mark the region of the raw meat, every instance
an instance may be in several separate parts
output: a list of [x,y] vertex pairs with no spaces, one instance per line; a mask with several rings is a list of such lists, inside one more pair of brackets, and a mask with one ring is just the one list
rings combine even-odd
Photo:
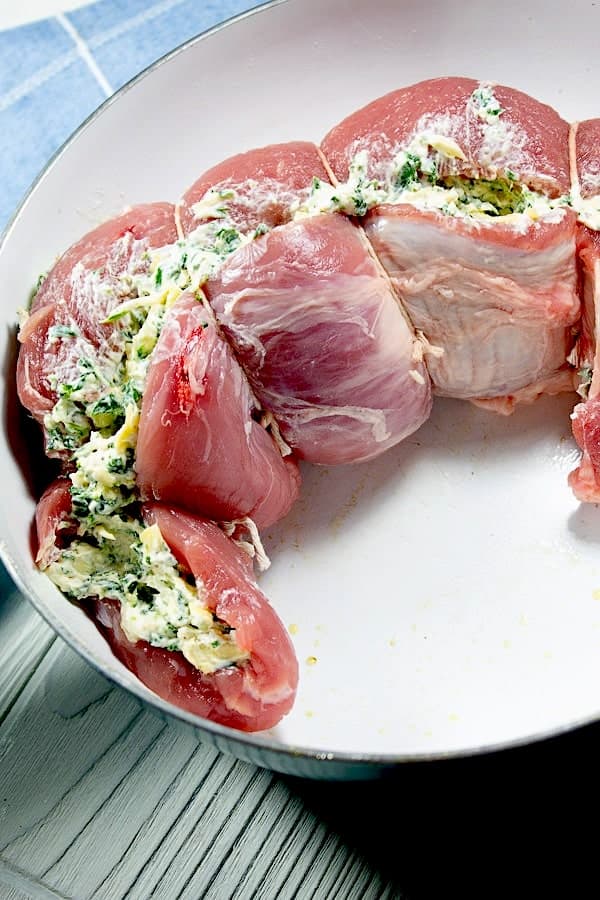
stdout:
[[315,463],[334,464],[366,460],[375,457],[417,429],[429,415],[431,404],[429,379],[423,360],[423,348],[400,309],[389,281],[372,253],[361,229],[340,214],[330,213],[292,221],[295,208],[306,200],[314,178],[329,182],[316,146],[308,144],[290,144],[264,148],[235,157],[203,176],[187,194],[182,210],[182,223],[187,230],[199,224],[189,213],[210,190],[235,190],[231,215],[235,228],[255,228],[263,221],[278,226],[232,253],[216,276],[204,288],[219,322],[246,371],[254,391],[264,408],[273,414],[285,440],[300,457]]
[[[31,313],[46,305],[66,307],[83,332],[100,340],[112,326],[101,324],[116,302],[121,289],[120,278],[124,273],[135,275],[147,270],[146,250],[172,244],[177,238],[173,204],[159,202],[138,205],[97,227],[69,248],[59,259],[42,282],[31,306]],[[97,279],[85,278],[95,274]]]
[[[427,359],[435,391],[446,396],[483,400],[497,398],[496,406],[508,412],[520,395],[527,400],[548,386],[568,385],[566,358],[572,347],[572,328],[579,316],[575,260],[576,213],[559,207],[543,214],[461,216],[400,201],[396,203],[382,202],[368,214],[364,228],[378,256],[391,277],[413,324],[433,344],[444,348],[444,355]],[[523,185],[555,198],[569,192],[568,125],[552,109],[516,90],[460,78],[433,79],[386,95],[346,119],[326,136],[321,147],[338,180],[346,180],[353,157],[361,151],[367,151],[367,177],[386,182],[394,156],[418,146],[427,151],[432,182],[443,188],[452,184],[444,179],[505,180],[506,185]]]
[[236,252],[207,287],[207,294],[223,328],[232,343],[263,406],[274,413],[285,441],[303,458],[314,463],[335,464],[372,459],[416,430],[429,415],[431,404],[430,387],[419,344],[400,311],[386,278],[382,276],[359,229],[337,213],[284,225]]
[[400,294],[412,320],[430,342],[445,349],[444,355],[427,359],[430,372],[437,394],[465,399],[503,398],[568,368],[565,362],[573,344],[572,329],[580,313],[576,287],[575,250],[575,214],[565,210],[559,223],[531,222],[524,234],[498,219],[483,223],[454,218],[405,206],[385,205],[371,213],[364,227]]
[[[84,366],[101,373],[101,379],[110,382],[120,364],[122,352],[119,323],[103,324],[103,320],[116,305],[126,299],[127,283],[122,277],[126,273],[136,275],[148,268],[147,249],[174,242],[177,238],[173,206],[165,202],[138,206],[93,230],[63,254],[43,281],[32,303],[30,314],[19,333],[21,345],[17,369],[17,386],[20,400],[43,427],[45,415],[52,410],[59,396],[61,384],[75,383],[85,375]],[[51,450],[48,455],[61,455]],[[88,396],[93,400],[93,389]]]
[[151,359],[142,406],[136,456],[137,481],[143,498],[168,502],[217,520],[233,520],[248,516],[253,518],[258,527],[266,527],[284,516],[298,496],[300,478],[296,462],[289,456],[284,459],[273,438],[252,416],[258,412],[245,376],[228,345],[219,334],[211,313],[189,293],[182,295],[170,311]]
[[[246,731],[254,731],[273,727],[289,710],[293,703],[298,680],[298,666],[290,639],[284,627],[255,582],[250,557],[211,522],[158,504],[148,504],[143,511],[146,524],[156,524],[182,567],[193,574],[199,589],[204,591],[206,606],[219,619],[235,631],[237,646],[250,655],[246,661],[208,673],[201,673],[180,653],[153,646],[145,641],[130,642],[122,629],[119,600],[107,598],[89,598],[95,619],[117,657],[152,690],[169,702],[204,718]],[[68,479],[59,478],[46,490],[37,507],[36,520],[39,550],[37,560],[42,569],[59,557],[63,536],[74,536],[74,522],[69,518],[71,508]]]
[[[367,150],[369,157],[368,175],[382,178],[392,157],[402,148],[409,145],[415,136],[423,133],[452,139],[462,149],[462,157],[440,157],[439,176],[449,174],[493,180],[511,171],[520,182],[554,196],[568,192],[570,185],[568,142],[569,126],[553,109],[522,92],[506,86],[457,77],[445,77],[423,81],[384,95],[349,116],[331,130],[322,142],[322,150],[337,179],[343,181],[347,180],[350,161],[361,150]],[[488,116],[474,97],[474,91],[492,88],[494,97],[502,113]]]
[[[578,466],[569,476],[569,483],[576,497],[583,502],[600,502],[600,366],[598,337],[600,333],[600,233],[581,222],[578,226],[578,254],[582,300],[581,334],[574,352],[574,361],[577,367],[585,401],[578,404],[572,414],[573,435],[582,451],[582,457]],[[600,210],[600,118],[576,123],[572,128],[573,172],[576,198]]]
[[245,731],[256,731],[273,727],[293,706],[298,679],[298,667],[292,644],[283,625],[254,581],[250,559],[211,522],[156,504],[145,507],[144,516],[148,524],[156,523],[176,557],[206,589],[207,607],[221,620],[235,630],[237,645],[251,654],[247,662],[218,670],[211,674],[201,674],[180,654],[153,647],[143,640],[132,644],[121,630],[118,602],[97,600],[94,607],[96,617],[116,656],[152,690],[169,702],[196,715]]
[[73,533],[73,524],[70,518],[71,508],[70,481],[65,477],[59,477],[53,481],[43,494],[36,507],[36,530],[38,541],[38,549],[35,562],[43,569],[57,556],[62,537]]
[[[573,412],[573,433],[584,454],[569,480],[578,499],[600,502],[599,232],[580,211],[600,213],[600,118],[570,128],[551,108],[512,88],[461,78],[433,79],[386,95],[346,119],[327,135],[320,150],[307,141],[275,145],[235,156],[209,170],[187,191],[178,207],[160,203],[138,207],[91,232],[64,254],[41,285],[20,335],[18,384],[20,399],[43,425],[64,384],[76,380],[86,359],[110,381],[122,357],[121,323],[105,324],[107,313],[136,290],[133,277],[149,273],[149,249],[166,246],[210,223],[239,249],[197,246],[223,266],[197,294],[185,293],[168,310],[148,368],[136,450],[137,493],[129,510],[135,516],[141,497],[144,523],[157,525],[183,570],[193,575],[212,613],[231,629],[248,658],[204,675],[181,654],[126,637],[118,599],[90,598],[95,618],[117,657],[158,695],[191,713],[249,732],[274,726],[293,705],[299,670],[287,632],[255,583],[250,557],[214,523],[251,518],[263,529],[286,514],[300,491],[296,456],[325,465],[371,459],[418,428],[431,412],[431,389],[507,413],[518,403],[571,388],[575,363],[584,400]],[[414,148],[427,153],[429,190],[488,184],[512,197],[538,191],[539,205],[453,213],[381,194],[401,156],[410,168],[422,163]],[[61,548],[87,532],[71,515],[71,481],[64,475],[47,488],[36,509],[40,568],[58,561]],[[335,206],[333,195],[354,182],[357,157],[365,157],[355,207]],[[332,208],[309,206],[319,182],[332,189]],[[295,453],[283,457],[281,435]]]
[[299,141],[273,145],[233,156],[207,171],[187,190],[176,211],[184,234],[192,232],[206,217],[206,209],[202,203],[208,192],[226,194],[233,190],[236,197],[224,199],[227,209],[226,221],[245,233],[263,225],[272,228],[291,220],[293,204],[308,191],[314,176],[327,182],[328,176],[315,144]]

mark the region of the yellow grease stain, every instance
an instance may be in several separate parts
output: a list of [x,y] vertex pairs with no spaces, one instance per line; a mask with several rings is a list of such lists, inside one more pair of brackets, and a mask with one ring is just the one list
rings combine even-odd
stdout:
[[329,527],[333,533],[337,533],[340,529],[348,516],[356,506],[361,495],[365,488],[367,477],[365,475],[360,481],[348,500],[344,503],[337,513],[330,519]]

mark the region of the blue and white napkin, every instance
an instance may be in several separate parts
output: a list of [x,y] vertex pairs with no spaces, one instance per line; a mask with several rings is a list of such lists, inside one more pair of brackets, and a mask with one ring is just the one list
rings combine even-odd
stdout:
[[75,11],[0,32],[0,233],[31,183],[49,159],[78,125],[112,93],[155,60],[195,35],[242,11],[261,5],[260,0],[140,0],[100,0]]

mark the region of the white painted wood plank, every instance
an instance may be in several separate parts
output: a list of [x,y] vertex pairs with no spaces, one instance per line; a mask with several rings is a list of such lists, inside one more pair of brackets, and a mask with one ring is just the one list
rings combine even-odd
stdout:
[[236,796],[228,793],[226,785],[233,770],[238,768],[246,772],[253,771],[252,767],[239,763],[226,755],[218,755],[201,783],[194,782],[195,791],[184,808],[176,818],[150,861],[146,862],[139,872],[128,896],[133,900],[145,900],[154,892],[183,845],[190,835],[194,836],[193,846],[191,851],[196,859],[212,836],[207,824],[203,823],[199,825],[204,813],[215,801],[224,805],[228,814],[232,814],[232,801]]
[[0,896],[1,900],[54,900],[56,895],[34,889],[23,890],[10,886],[5,886],[0,880]]
[[409,900],[408,896],[406,895],[404,891],[401,891],[388,882],[377,899],[378,900]]
[[292,845],[300,844],[300,848],[293,865],[288,866],[275,894],[271,889],[271,880],[268,876],[260,896],[265,898],[276,897],[286,900],[302,894],[303,885],[307,872],[315,865],[322,847],[327,837],[328,830],[325,824],[319,820],[311,813],[308,817],[308,821],[303,819],[290,837]]
[[[233,884],[227,889],[222,876],[225,872],[237,879],[246,868],[243,859],[248,852],[248,862],[252,858],[253,852],[252,844],[259,839],[255,829],[256,813],[263,803],[269,802],[273,778],[270,774],[258,769],[256,775],[235,805],[235,814],[225,818],[215,833],[215,838],[207,852],[200,858],[180,894],[181,900],[194,900],[199,896],[230,896],[234,889]],[[242,864],[237,868],[233,850],[236,845],[242,857]],[[252,835],[252,842],[243,846],[244,836]]]
[[403,891],[401,891],[390,883],[388,883],[383,890],[378,900],[409,900],[408,895]]
[[[328,896],[337,900],[348,895],[356,879],[354,868],[357,857],[333,831],[328,833],[311,865],[306,864],[305,851],[295,854],[289,854],[289,847],[302,842],[304,836],[317,821],[315,817],[307,817],[305,822],[299,824],[298,808],[302,809],[301,800],[291,794],[289,788],[277,780],[272,786],[258,813],[249,823],[240,840],[248,846],[259,845],[257,850],[242,878],[233,875],[238,871],[238,857],[241,864],[245,856],[237,847],[227,858],[227,864],[218,882],[206,896],[217,900],[221,897],[243,898],[254,897],[273,897],[284,898],[296,896],[298,888],[289,877],[292,868],[300,867],[304,874],[298,896],[305,898],[315,897],[321,900]],[[378,873],[361,858],[360,863],[368,874],[369,885],[363,897],[375,900],[384,888]],[[275,871],[278,877],[276,885],[273,878]],[[237,886],[233,884],[234,876],[238,880]],[[265,828],[269,833],[265,840]]]
[[[206,745],[199,745],[191,759],[181,770],[124,852],[116,866],[106,874],[105,879],[94,894],[94,900],[112,900],[120,891],[138,893],[142,882],[150,883],[158,881],[161,877],[164,865],[168,865],[168,855],[164,856],[164,846],[173,844],[173,829],[197,792],[205,790],[204,781],[217,763],[232,766],[233,761],[221,756],[215,749]],[[174,846],[180,846],[175,839]]]
[[43,900],[64,900],[62,896],[51,890],[39,880],[34,879],[25,872],[0,858],[0,899],[5,900]]
[[5,900],[32,900],[32,893],[25,893],[15,888],[6,886],[6,889],[0,882],[0,896]]
[[[290,826],[287,832],[280,835],[276,832],[273,836],[278,842],[277,852],[266,853],[260,872],[260,886],[257,890],[256,898],[284,897],[288,880],[294,868],[304,868],[305,851],[318,826],[317,820],[312,812],[305,808],[300,797],[292,796],[292,804],[289,808]],[[241,900],[249,895],[243,889],[235,900]],[[287,890],[288,898],[293,892],[293,887]]]
[[322,884],[322,890],[321,895],[324,900],[337,900],[338,896],[337,883],[345,883],[349,873],[353,866],[354,862],[353,854],[346,854],[343,864],[338,871],[335,879],[327,879],[326,883]]
[[287,842],[287,835],[295,833],[303,810],[302,802],[289,788],[286,783],[277,778],[273,782],[266,797],[257,810],[249,826],[240,836],[228,859],[228,865],[224,870],[220,881],[225,895],[239,900],[250,895],[264,880],[268,871],[273,867],[279,867],[286,862],[280,858]]
[[2,675],[0,682],[0,722],[4,719],[25,684],[55,639],[54,633],[17,589],[0,562],[0,633],[2,637],[0,644],[0,671]]
[[[9,713],[0,731],[0,762],[3,790],[0,800],[0,852],[4,847],[4,855],[18,864],[22,858],[28,868],[35,861],[38,874],[54,860],[52,849],[33,843],[35,854],[30,853],[29,841],[37,823],[43,822],[69,792],[87,773],[89,782],[91,769],[140,715],[139,702],[116,689],[112,689],[60,641],[53,646]],[[80,810],[74,809],[76,820],[72,827],[81,829]],[[61,704],[66,701],[68,705],[63,709]],[[71,827],[65,822],[63,828]]]
[[364,861],[358,856],[355,860],[349,875],[351,882],[339,896],[345,900],[376,900],[380,893],[382,886],[378,876],[371,871],[364,865]]
[[[202,897],[202,892],[212,879],[214,856],[210,851],[215,842],[224,848],[230,846],[231,828],[228,823],[233,820],[234,826],[241,820],[245,821],[249,812],[253,809],[257,796],[262,797],[272,777],[269,773],[246,764],[237,763],[232,766],[223,778],[218,771],[218,766],[213,769],[198,797],[199,803],[194,799],[182,821],[187,820],[186,836],[175,855],[169,854],[170,860],[160,879],[153,887],[153,895],[160,900],[170,900],[174,897],[179,897],[199,864],[206,860],[208,870],[202,869],[200,879],[203,885],[197,894]],[[208,791],[207,786],[211,777],[215,783],[213,790]],[[148,895],[133,890],[132,897],[143,897]],[[202,819],[201,827],[198,827],[200,815],[194,815],[199,806]],[[222,864],[224,856],[220,856],[216,863]],[[221,836],[222,832],[228,835],[224,841]],[[179,832],[181,827],[177,822]]]
[[[111,794],[129,773],[132,767],[164,727],[159,720],[147,713],[139,713],[117,733],[112,731],[110,744],[101,755],[89,763],[83,774],[73,786],[45,816],[42,822],[32,827],[23,835],[5,847],[2,854],[8,859],[22,864],[35,860],[36,871],[43,877],[62,856]],[[65,757],[65,768],[68,773],[70,759]]]
[[[363,871],[369,880],[368,889],[361,888],[360,900],[380,900],[384,897],[401,897],[394,885],[389,882],[385,882],[375,867],[367,862],[363,856],[355,852],[351,853],[347,851],[343,868],[335,878],[326,877],[319,889],[319,895],[325,900],[338,900],[356,897],[356,882]],[[330,889],[325,891],[326,886]]]
[[[292,878],[288,880],[278,896],[285,897],[293,897],[298,892],[302,898],[318,898],[322,900],[327,897],[343,900],[377,900],[384,886],[379,874],[362,855],[348,847],[337,833],[330,830],[326,835],[310,865],[305,865],[305,853],[302,854],[303,872],[301,887],[297,886]],[[357,896],[356,890],[356,880],[362,872],[365,877]]]
[[332,887],[335,898],[341,898],[345,896],[345,890],[349,873],[349,868],[347,864],[349,860],[349,854],[338,835],[330,831],[327,836],[320,850],[314,865],[307,871],[302,886],[302,893],[309,897],[324,897]]
[[[192,735],[165,728],[152,742],[131,768],[126,777],[116,788],[69,847],[45,874],[45,880],[54,888],[70,896],[81,898],[91,897],[99,888],[109,872],[116,867],[127,848],[161,801],[169,798],[174,782],[198,746]],[[122,896],[130,885],[126,879],[113,882],[109,896]],[[145,846],[143,852],[145,859],[151,855]],[[82,859],[86,860],[85,869],[79,864]],[[99,846],[103,848],[102,854],[96,853]],[[109,835],[113,836],[112,840],[106,840]]]

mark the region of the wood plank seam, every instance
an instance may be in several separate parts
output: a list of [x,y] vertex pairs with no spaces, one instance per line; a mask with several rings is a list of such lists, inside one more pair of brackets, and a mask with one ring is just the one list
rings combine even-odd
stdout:
[[[235,897],[249,879],[251,870],[255,866],[264,847],[259,846],[251,856],[247,864],[238,881],[238,887],[232,896]],[[284,821],[287,817],[287,812],[293,808],[296,804],[295,798],[288,794],[288,797],[279,814],[279,821]],[[302,812],[299,808],[297,813],[294,817],[292,822],[288,824],[288,831],[286,835],[286,839],[295,829],[297,824],[301,817]],[[277,856],[281,853],[285,840],[282,835],[279,850]]]
[[[30,825],[17,840],[27,834],[40,824],[45,819],[52,815],[71,792],[79,786],[84,779],[93,769],[110,751],[115,744],[130,731],[136,722],[143,714],[143,710],[140,710],[134,717],[118,734],[115,739],[98,758],[82,774],[57,800],[48,812],[44,814],[37,820]],[[6,844],[0,846],[0,852],[7,849],[14,841],[9,840]],[[45,877],[47,871],[42,873],[42,877]]]
[[[281,855],[284,856],[288,850],[296,849],[295,853],[290,852],[290,857],[286,871],[276,873],[282,877],[276,879],[270,894],[258,893],[258,887],[253,893],[250,900],[254,900],[271,896],[283,897],[283,891],[291,873],[296,867],[300,858],[318,829],[319,824],[311,813],[304,809],[302,809],[298,818],[299,823],[303,820],[309,820],[312,826],[306,830],[305,840],[298,840],[299,834],[294,832],[290,831],[282,847]],[[300,825],[300,835],[302,832],[302,825]]]
[[[243,822],[237,822],[238,830],[230,845],[229,852],[239,840],[241,835],[244,831],[271,789],[273,779],[271,778],[263,791],[257,796],[256,801],[251,809],[246,816]],[[201,867],[215,842],[218,834],[215,834],[204,854],[203,858],[189,875],[180,892],[180,896],[182,896],[187,887]],[[249,794],[254,784],[259,782],[264,774],[264,770],[257,770],[254,778],[246,787],[239,801]],[[214,873],[204,889],[208,892],[212,887],[217,877],[217,873]]]
[[[227,783],[235,778],[235,770],[241,765],[235,761],[222,781],[220,790],[215,790],[210,800],[205,806],[203,812],[196,822],[196,826],[201,819],[211,811],[214,806],[221,798],[221,790],[227,791]],[[165,869],[156,885],[155,891],[169,874],[181,853],[183,848],[189,839],[189,836],[172,859],[167,868]],[[204,849],[204,857],[209,853],[211,848],[218,837],[218,831],[214,830],[212,837],[207,845]],[[258,780],[263,770],[256,769],[251,776],[250,783],[253,783]],[[181,889],[184,890],[189,880],[188,878]],[[242,793],[243,797],[248,785]],[[182,896],[180,891],[177,896]]]
[[[306,849],[320,828],[320,824],[308,810],[304,809],[300,816],[300,820],[309,820],[311,826],[306,829],[304,840],[298,840],[299,835],[290,832],[286,840],[283,850],[295,848],[296,852],[290,854],[287,870],[276,873],[279,877],[275,879],[275,883],[269,893],[254,891],[251,900],[276,896],[282,899],[285,895],[285,889],[292,874],[298,865],[299,858],[303,857]],[[303,829],[300,825],[300,835]]]
[[0,726],[4,723],[9,716],[17,702],[37,671],[44,661],[49,651],[55,644],[58,636],[54,635],[50,639],[48,644],[44,649],[40,656],[26,676],[12,699],[7,705],[0,715]]
[[[62,799],[74,790],[81,782],[104,758],[119,741],[124,736],[132,729],[140,718],[145,714],[145,710],[141,710],[119,735],[82,775],[66,793]],[[109,794],[101,803],[84,823],[80,830],[70,843],[64,848],[59,859],[66,854],[90,823],[104,806],[110,798]],[[123,784],[132,770],[138,763],[148,752],[150,748],[147,746],[139,758],[126,771],[114,787],[113,790],[117,790],[119,786]],[[54,860],[50,866],[41,874],[45,879],[59,860]],[[158,734],[161,735],[166,727],[166,723]],[[52,811],[59,805],[60,801],[54,806]]]
[[[330,829],[324,826],[322,822],[317,821],[309,839],[305,845],[305,850],[310,843],[314,835],[315,838],[321,831],[321,836],[319,840],[315,842],[315,846],[311,851],[310,860],[304,867],[306,871],[310,871],[316,860],[319,856],[328,837]],[[295,900],[299,897],[303,900],[307,897],[303,884],[298,883],[296,887],[292,889],[292,893],[287,895],[291,900]],[[284,888],[290,880],[290,876],[297,877],[298,872],[295,868],[290,870],[283,884]],[[301,879],[304,880],[304,874]]]
[[[190,761],[197,751],[197,748],[194,748],[184,763],[180,767],[171,780],[150,812],[146,821],[151,819],[172,791],[176,781],[180,778],[181,774],[188,765]],[[139,830],[131,839],[124,849],[122,854],[95,889],[94,894],[99,893],[101,889],[111,876],[121,865],[139,835]],[[127,893],[137,878],[139,872],[133,875],[133,881],[125,888],[125,893]],[[211,765],[212,770],[217,760],[215,759]],[[139,869],[143,868],[144,863]]]
[[0,855],[0,890],[2,884],[21,890],[29,897],[31,897],[35,900],[71,900],[73,899],[54,890],[42,880],[25,871],[15,864],[10,862]]
[[[162,845],[166,845],[175,830],[191,809],[198,796],[198,788],[205,784],[211,777],[219,765],[224,765],[229,761],[229,766],[227,770],[221,777],[220,784],[213,789],[213,799],[219,792],[228,777],[237,764],[233,758],[228,759],[225,755],[219,753],[215,758],[204,778],[198,787],[190,797],[163,837]],[[194,829],[206,811],[207,805],[205,804],[202,810],[194,822]],[[137,873],[136,880],[138,880],[148,865],[147,859]],[[179,854],[181,848],[185,843],[186,838],[183,837],[173,857]],[[157,890],[159,882],[162,880],[162,875],[154,884],[151,893],[153,893]],[[127,896],[131,893],[135,885],[135,883],[130,886]]]

